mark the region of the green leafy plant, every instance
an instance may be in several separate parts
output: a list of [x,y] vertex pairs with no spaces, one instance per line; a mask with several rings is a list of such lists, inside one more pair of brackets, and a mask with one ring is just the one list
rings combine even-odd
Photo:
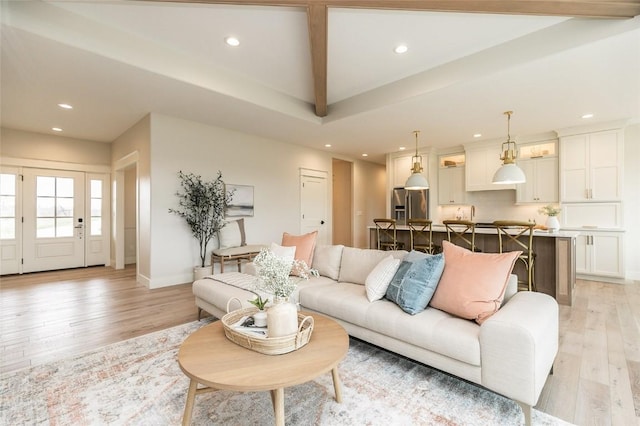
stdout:
[[556,216],[560,214],[561,210],[561,208],[550,204],[540,208],[537,213],[543,214],[549,216]]
[[264,299],[259,295],[253,300],[248,300],[248,302],[252,304],[262,311],[265,307],[266,305],[269,301],[269,299]]
[[207,247],[210,241],[225,224],[224,215],[226,207],[230,202],[234,192],[225,190],[225,185],[220,171],[218,171],[216,179],[209,181],[203,180],[201,176],[190,173],[186,174],[179,170],[178,176],[180,180],[181,190],[176,193],[179,207],[175,209],[169,209],[169,211],[185,219],[194,237],[199,242],[199,252],[202,268],[205,264]]

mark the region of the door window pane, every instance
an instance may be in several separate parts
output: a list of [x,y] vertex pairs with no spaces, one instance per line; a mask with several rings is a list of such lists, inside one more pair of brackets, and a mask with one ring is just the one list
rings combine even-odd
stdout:
[[74,202],[73,198],[57,198],[57,202],[56,217],[73,217],[73,208]]
[[0,218],[0,239],[15,239],[15,218]]
[[55,218],[36,218],[36,224],[37,228],[36,235],[37,238],[51,238],[55,237]]
[[74,188],[73,182],[74,184],[73,178],[56,178],[56,195],[59,197],[74,197]]
[[0,217],[15,217],[15,196],[0,195]]
[[12,174],[0,174],[0,195],[7,196],[16,196],[16,175]]
[[73,237],[74,233],[73,218],[58,218],[56,221],[56,237]]
[[102,235],[102,222],[101,217],[92,217],[91,220],[91,233],[89,233],[93,236],[97,236]]
[[55,198],[45,197],[38,197],[36,201],[36,213],[37,217],[55,217]]
[[56,177],[37,176],[36,183],[37,190],[36,191],[36,195],[39,197],[47,196],[48,197],[55,197],[55,183]]
[[90,183],[91,192],[90,197],[91,197],[90,204],[90,230],[89,234],[92,236],[98,236],[102,235],[102,180],[91,180]]

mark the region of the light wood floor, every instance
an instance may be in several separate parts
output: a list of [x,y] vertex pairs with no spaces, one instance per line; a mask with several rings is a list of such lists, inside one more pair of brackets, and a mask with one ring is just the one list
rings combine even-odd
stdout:
[[[135,266],[119,271],[103,267],[2,277],[0,283],[0,371],[5,372],[50,361],[112,343],[198,319],[190,283],[153,290],[135,282]],[[560,348],[554,369],[543,390],[537,409],[578,425],[640,425],[640,283],[621,285],[587,281],[577,281],[576,300],[573,307],[560,306],[561,333]]]

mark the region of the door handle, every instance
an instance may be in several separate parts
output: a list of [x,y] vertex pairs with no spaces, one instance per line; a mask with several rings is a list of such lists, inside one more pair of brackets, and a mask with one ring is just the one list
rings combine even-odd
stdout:
[[324,225],[325,223],[324,219],[323,221],[322,219],[320,222],[321,225]]

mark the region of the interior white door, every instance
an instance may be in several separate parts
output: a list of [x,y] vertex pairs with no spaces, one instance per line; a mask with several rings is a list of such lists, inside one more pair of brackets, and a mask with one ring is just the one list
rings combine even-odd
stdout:
[[85,243],[84,202],[85,174],[81,172],[26,168],[22,171],[24,175],[23,190],[23,272],[30,272],[80,267],[85,266]]
[[22,232],[21,209],[22,205],[21,198],[21,172],[19,168],[3,167],[0,170],[0,275],[21,273],[22,245]]
[[317,244],[330,244],[330,228],[328,225],[328,206],[327,172],[301,169],[300,181],[301,191],[301,233],[304,234],[318,230],[317,240]]

